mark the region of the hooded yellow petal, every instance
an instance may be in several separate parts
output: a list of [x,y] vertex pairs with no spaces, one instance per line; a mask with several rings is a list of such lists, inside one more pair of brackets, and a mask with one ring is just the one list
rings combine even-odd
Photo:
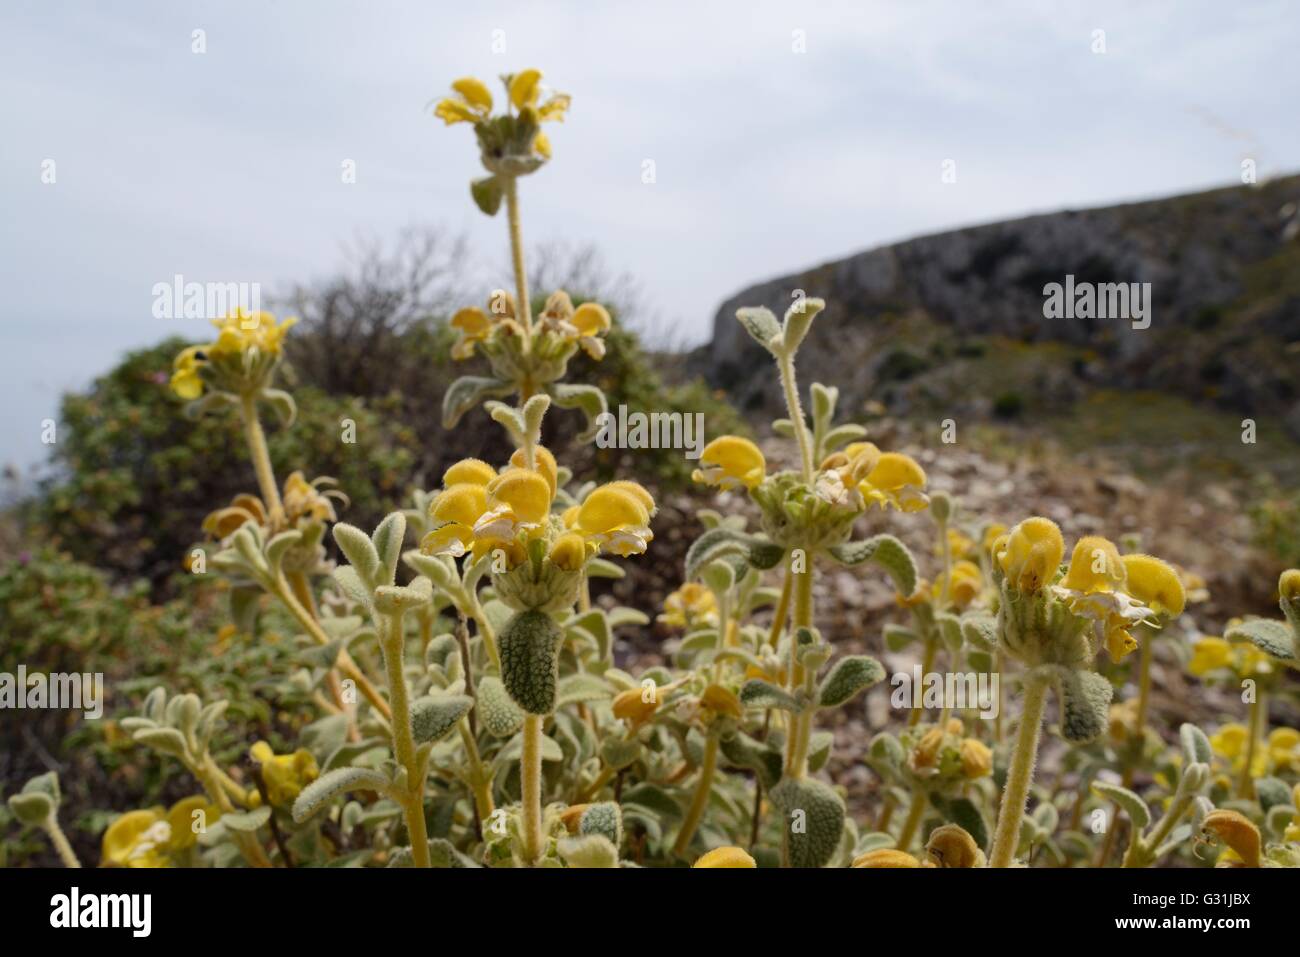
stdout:
[[600,535],[625,527],[643,527],[649,523],[649,513],[637,496],[626,490],[608,484],[599,487],[591,492],[582,503],[575,520],[575,527],[589,536]]
[[470,77],[465,77],[454,81],[451,85],[454,90],[462,96],[467,103],[485,113],[490,112],[493,106],[493,99],[487,86],[476,78]]
[[1066,588],[1087,594],[1097,592],[1111,592],[1124,583],[1126,578],[1125,566],[1114,543],[1102,536],[1085,536],[1076,543],[1067,573],[1061,584]]
[[1123,556],[1126,579],[1125,589],[1130,595],[1160,614],[1176,617],[1182,613],[1186,604],[1186,591],[1181,577],[1173,566],[1153,556],[1141,554]]
[[469,484],[485,486],[497,475],[496,471],[491,465],[477,458],[467,458],[455,463],[444,472],[442,479],[442,483],[445,489],[460,484]]
[[471,527],[487,509],[487,490],[483,485],[466,482],[453,485],[441,492],[433,502],[430,511],[430,516],[436,523],[455,523]]
[[509,88],[509,95],[512,103],[517,110],[529,106],[534,106],[538,98],[541,73],[535,69],[528,69],[512,76]]
[[739,847],[718,847],[703,855],[694,863],[693,868],[756,868],[757,864],[751,856]]
[[738,436],[726,435],[709,442],[702,451],[700,458],[701,469],[695,470],[693,480],[726,489],[741,484],[751,489],[761,483],[765,475],[765,458],[753,442]]

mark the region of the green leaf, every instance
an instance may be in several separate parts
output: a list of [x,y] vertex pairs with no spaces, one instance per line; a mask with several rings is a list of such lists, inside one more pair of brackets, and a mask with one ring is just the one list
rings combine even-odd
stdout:
[[1101,797],[1109,799],[1125,810],[1137,831],[1141,832],[1149,825],[1151,818],[1150,812],[1144,800],[1134,792],[1122,786],[1099,780],[1094,780],[1091,785],[1092,790]]
[[808,769],[810,773],[815,773],[823,767],[830,757],[834,741],[834,734],[829,731],[817,731],[810,736],[808,752]]
[[619,805],[614,802],[600,802],[590,806],[580,817],[578,829],[580,834],[598,834],[604,836],[616,848],[621,847],[623,835],[622,816]]
[[916,589],[917,571],[914,559],[905,545],[893,535],[881,534],[865,540],[850,542],[830,548],[828,553],[842,564],[854,566],[867,561],[872,561],[884,568],[891,576],[899,593],[904,596],[910,596]]
[[515,615],[499,635],[499,646],[503,683],[511,698],[524,710],[535,715],[549,714],[554,709],[557,695],[558,667],[558,651],[562,635],[560,627],[546,614],[538,611],[524,611]]
[[767,709],[776,708],[791,712],[801,711],[801,705],[791,694],[773,684],[762,679],[755,678],[747,681],[740,691],[739,698],[746,707]]
[[1056,669],[1060,678],[1062,709],[1062,734],[1066,739],[1076,743],[1086,743],[1093,740],[1108,727],[1109,706],[1113,695],[1113,686],[1102,676],[1089,670],[1060,667]]
[[1183,723],[1180,727],[1179,732],[1181,744],[1188,763],[1200,763],[1211,764],[1213,758],[1212,749],[1208,738],[1200,728],[1191,723]]
[[386,516],[377,527],[370,538],[379,561],[378,577],[373,582],[377,585],[394,585],[397,565],[400,558],[406,529],[406,516],[398,510]]
[[997,639],[997,628],[996,619],[992,616],[984,614],[969,614],[961,617],[961,626],[962,636],[967,644],[984,651],[991,651],[996,647]]
[[769,743],[761,742],[742,732],[738,732],[720,740],[720,749],[727,762],[731,765],[753,771],[764,788],[770,791],[781,778],[783,769],[783,754]]
[[411,703],[411,721],[414,740],[418,744],[438,741],[450,733],[455,727],[458,721],[470,711],[474,704],[473,699],[465,695],[422,696]]
[[463,376],[451,383],[443,397],[442,424],[445,429],[454,428],[466,412],[473,408],[488,398],[497,398],[509,395],[514,389],[513,384],[492,377]]
[[295,400],[288,392],[277,389],[264,389],[260,397],[270,405],[280,424],[286,428],[291,427],[296,419],[297,411]]
[[556,383],[550,387],[556,405],[562,408],[582,410],[587,421],[587,428],[576,438],[577,442],[591,442],[600,431],[602,416],[608,413],[607,399],[603,391],[596,386],[584,384]]
[[558,682],[556,708],[573,703],[607,700],[612,697],[612,691],[603,677],[586,673],[575,673],[564,677]]
[[876,659],[863,655],[852,655],[844,657],[837,661],[821,683],[818,694],[818,702],[820,707],[838,707],[846,703],[863,690],[872,686],[882,680],[885,676],[884,668]]
[[588,834],[576,836],[568,836],[560,838],[556,847],[558,854],[570,868],[613,868],[618,866],[618,851],[608,838],[600,834]]
[[504,188],[497,176],[491,176],[471,181],[470,186],[472,198],[480,210],[490,217],[496,215],[500,208],[504,195]]
[[494,738],[509,738],[518,732],[523,722],[524,713],[510,697],[500,679],[494,676],[488,676],[481,678],[476,688],[477,694],[478,717],[483,726]]
[[744,307],[737,310],[736,317],[752,338],[767,350],[775,354],[775,348],[780,339],[782,332],[780,322],[772,311],[764,307]]
[[332,798],[349,791],[364,790],[385,794],[389,791],[389,781],[383,774],[370,769],[355,767],[345,767],[327,771],[302,790],[295,801],[292,811],[295,822],[302,823]]
[[786,778],[770,791],[770,797],[780,816],[780,825],[784,832],[791,866],[799,868],[821,868],[829,862],[838,848],[845,819],[845,808],[838,795],[826,784],[814,778]]
[[336,542],[368,592],[377,584],[381,583],[378,576],[381,568],[381,558],[370,537],[357,527],[347,523],[339,522],[333,526],[332,533]]
[[981,850],[987,850],[989,841],[988,829],[983,816],[978,807],[970,798],[943,799],[939,800],[940,808],[947,820],[960,826],[969,834]]
[[246,812],[234,812],[223,814],[220,820],[225,827],[236,832],[247,833],[254,832],[267,823],[271,815],[271,810],[269,806],[264,805]]
[[657,817],[673,819],[681,817],[682,809],[676,800],[666,791],[657,785],[649,783],[641,783],[625,790],[621,800],[625,810],[633,806],[642,808]]
[[730,556],[738,556],[753,567],[760,569],[772,568],[779,564],[784,554],[784,550],[766,539],[744,533],[729,527],[722,526],[705,531],[692,543],[687,553],[685,567],[686,580],[695,580],[703,567],[712,562]]
[[838,426],[828,431],[823,439],[823,451],[827,454],[833,453],[837,448],[850,442],[864,438],[867,434],[867,429],[860,425],[848,423]]
[[1292,661],[1296,659],[1293,633],[1285,623],[1271,619],[1253,618],[1239,623],[1227,629],[1223,635],[1229,642],[1250,642],[1272,657],[1285,661]]

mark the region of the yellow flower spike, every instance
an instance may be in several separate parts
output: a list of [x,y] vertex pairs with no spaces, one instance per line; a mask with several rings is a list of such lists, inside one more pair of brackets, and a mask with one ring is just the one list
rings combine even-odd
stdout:
[[205,828],[215,823],[220,817],[220,810],[209,803],[205,795],[195,795],[179,801],[169,809],[166,816],[170,831],[169,849],[177,852],[185,850],[197,844],[198,834],[194,828],[195,821],[194,812],[200,810],[203,814],[202,823]]
[[308,750],[301,748],[291,754],[277,756],[266,741],[258,741],[250,749],[250,757],[261,765],[262,780],[271,804],[278,806],[290,806],[303,788],[319,777],[319,771],[315,758]]
[[171,863],[165,853],[167,845],[171,838],[171,829],[160,808],[128,812],[115,819],[104,832],[101,844],[101,867],[154,868],[168,867]]
[[471,106],[486,113],[491,111],[493,104],[493,99],[487,86],[481,81],[472,77],[465,77],[454,81],[450,86]]
[[694,481],[718,487],[725,490],[741,485],[752,490],[764,480],[766,463],[763,454],[753,442],[738,436],[726,435],[710,441],[702,451],[699,461],[702,467],[694,471],[692,477]]
[[643,553],[653,536],[649,528],[649,513],[639,497],[626,489],[607,484],[592,491],[583,502],[574,520],[574,528],[600,547],[624,557]]
[[737,847],[728,846],[716,848],[704,854],[693,864],[693,868],[758,868],[755,860],[745,851]]
[[593,551],[581,535],[575,532],[567,532],[559,537],[553,544],[549,553],[549,558],[552,563],[566,571],[577,571],[583,567]]
[[1174,567],[1158,558],[1143,554],[1125,555],[1122,559],[1126,575],[1125,590],[1135,598],[1148,606],[1158,614],[1176,617],[1183,613],[1187,598],[1182,579]]
[[1240,812],[1233,810],[1218,809],[1207,814],[1202,825],[1202,834],[1209,838],[1217,839],[1228,846],[1240,859],[1244,867],[1260,867],[1261,836],[1258,828]]
[[1101,536],[1085,536],[1076,543],[1066,575],[1061,584],[1065,588],[1085,594],[1113,591],[1125,582],[1126,573],[1125,566],[1114,543]]
[[1202,677],[1211,672],[1232,667],[1232,645],[1222,638],[1206,636],[1200,639],[1193,645],[1193,653],[1188,665],[1189,672],[1195,676]]
[[1279,595],[1283,600],[1294,601],[1300,598],[1300,569],[1288,569],[1281,574],[1278,585]]
[[960,757],[963,777],[973,779],[989,775],[992,770],[992,751],[982,742],[973,738],[967,738],[962,741],[960,748]]
[[661,701],[661,697],[657,692],[647,696],[645,688],[635,687],[621,692],[613,698],[612,709],[614,716],[637,728],[653,717]]
[[448,468],[443,474],[442,483],[445,489],[449,489],[453,486],[461,484],[477,485],[486,487],[497,475],[496,471],[491,465],[477,458],[468,458],[459,461]]
[[921,862],[912,855],[900,850],[888,848],[881,848],[866,853],[855,858],[850,867],[855,868],[885,868],[889,869],[912,868],[919,868],[923,866]]
[[[534,456],[535,470],[545,478],[553,498],[557,491],[558,465],[552,453],[543,446],[539,445],[534,448]],[[510,464],[518,468],[525,468],[526,462],[523,450],[517,450],[511,455]]]
[[743,717],[744,709],[739,699],[733,692],[718,684],[712,684],[707,687],[701,696],[700,701],[703,706],[718,715],[725,715],[737,718]]
[[535,69],[527,69],[511,77],[509,88],[510,101],[517,110],[536,105],[540,90],[541,72]]
[[996,556],[1008,580],[1020,592],[1037,592],[1055,575],[1064,554],[1064,541],[1058,526],[1048,518],[1034,517],[1020,522],[1009,534]]

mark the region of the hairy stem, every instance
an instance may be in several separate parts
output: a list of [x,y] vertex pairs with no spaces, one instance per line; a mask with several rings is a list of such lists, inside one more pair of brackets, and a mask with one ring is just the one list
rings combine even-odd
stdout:
[[1049,682],[1042,676],[1030,670],[1024,677],[1024,704],[1006,784],[999,812],[990,862],[990,867],[1007,867],[1011,865],[1018,843],[1022,818],[1034,772]]
[[250,454],[263,500],[267,508],[271,526],[277,529],[282,525],[284,516],[282,503],[271,463],[264,433],[257,412],[255,394],[245,393],[240,398],[243,421]]
[[716,734],[710,734],[707,740],[699,773],[690,805],[673,847],[673,855],[680,857],[684,857],[693,839],[708,803],[716,767],[720,740]]
[[523,832],[526,863],[531,867],[542,854],[542,820],[541,787],[542,743],[544,715],[526,714],[524,720],[521,765]]
[[[532,333],[531,303],[529,296],[519,209],[517,181],[516,177],[503,177],[505,184],[505,194],[512,260],[516,284],[516,307],[519,320],[525,331],[526,340]],[[522,400],[526,401],[529,396],[521,395]]]
[[926,793],[918,787],[913,790],[908,814],[904,822],[895,847],[901,851],[908,851],[913,842],[924,815],[928,801]]
[[55,814],[51,813],[42,827],[54,848],[63,865],[68,868],[80,868],[81,865],[57,820]]
[[813,459],[811,441],[805,421],[797,386],[793,355],[784,354],[777,360],[789,417],[793,425],[800,453],[802,475],[805,483],[811,486],[813,482]]
[[382,625],[381,642],[392,712],[391,729],[395,755],[399,764],[407,771],[406,790],[400,797],[404,812],[415,866],[427,868],[431,866],[423,804],[423,767],[417,756],[411,725],[408,690],[404,672],[403,612],[397,611],[386,616]]
[[1267,711],[1265,693],[1257,687],[1255,700],[1251,702],[1248,725],[1248,736],[1243,766],[1238,781],[1238,796],[1244,799],[1254,798],[1254,787],[1252,769],[1257,746],[1262,733],[1262,728]]

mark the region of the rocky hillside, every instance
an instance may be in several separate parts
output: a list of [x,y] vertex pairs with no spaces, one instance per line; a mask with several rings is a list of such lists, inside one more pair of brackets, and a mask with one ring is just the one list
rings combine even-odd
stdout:
[[[781,315],[796,288],[830,303],[800,356],[804,378],[838,383],[855,413],[869,396],[884,400],[895,414],[1009,418],[1064,411],[1098,390],[1140,390],[1173,394],[1208,409],[1258,417],[1260,430],[1281,427],[1300,439],[1300,176],[1293,175],[1258,187],[1238,187],[1085,211],[1070,210],[932,235],[865,252],[750,287],[723,303],[715,318],[712,342],[692,354],[691,367],[749,411],[776,411],[780,392],[758,373],[769,365],[733,317],[738,306],[765,304]],[[1065,282],[1067,275],[1082,283],[1150,283],[1150,326],[1139,330],[1124,318],[1044,318],[1045,285]]]

